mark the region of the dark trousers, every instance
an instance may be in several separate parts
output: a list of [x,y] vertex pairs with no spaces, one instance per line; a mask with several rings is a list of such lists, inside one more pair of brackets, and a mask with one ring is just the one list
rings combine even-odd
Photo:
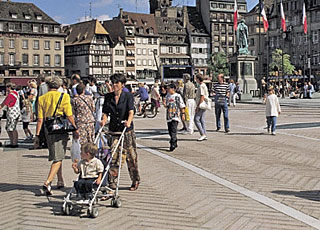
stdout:
[[220,116],[221,118],[221,112],[223,112],[224,122],[224,126],[225,130],[229,129],[229,125],[228,110],[228,106],[226,101],[224,104],[215,103],[215,109],[216,121],[216,125],[217,129],[220,129],[221,127],[221,121]]
[[44,147],[46,148],[48,147],[45,133],[44,128],[44,124],[43,124],[40,131],[39,140],[39,145],[40,147]]
[[167,122],[168,130],[170,137],[170,146],[175,147],[177,147],[177,131],[178,121],[170,121],[172,122]]
[[74,182],[74,186],[78,194],[80,194],[86,198],[87,199],[89,199],[92,193],[93,185],[93,184],[96,179],[97,178],[82,178],[77,181]]

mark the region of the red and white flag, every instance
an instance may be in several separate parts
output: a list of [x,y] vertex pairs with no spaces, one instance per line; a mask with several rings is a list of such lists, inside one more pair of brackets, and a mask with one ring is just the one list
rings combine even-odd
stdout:
[[265,10],[264,9],[264,5],[262,1],[261,4],[261,14],[263,21],[264,27],[264,31],[267,32],[267,31],[269,27],[269,26]]
[[303,15],[302,22],[303,20],[304,33],[307,34],[307,17],[305,3],[304,1],[303,6]]
[[234,7],[234,30],[236,31],[237,30],[238,18],[238,14],[237,1],[235,0]]
[[286,23],[283,7],[282,0],[281,1],[280,5],[281,17],[281,25],[284,32],[286,31]]

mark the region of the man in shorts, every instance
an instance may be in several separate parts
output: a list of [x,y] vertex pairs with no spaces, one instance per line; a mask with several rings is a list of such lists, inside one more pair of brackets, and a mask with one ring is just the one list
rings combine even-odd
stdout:
[[17,148],[18,146],[18,133],[16,129],[16,128],[20,114],[19,97],[18,92],[15,91],[16,85],[13,83],[7,83],[6,88],[7,96],[0,106],[1,110],[4,106],[8,106],[7,115],[6,130],[10,139],[10,145],[5,146],[7,147],[12,148]]

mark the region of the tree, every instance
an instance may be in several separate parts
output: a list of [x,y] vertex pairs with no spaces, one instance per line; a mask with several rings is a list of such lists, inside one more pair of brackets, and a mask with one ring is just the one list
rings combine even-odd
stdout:
[[[277,71],[282,71],[282,52],[284,52],[280,49],[277,49],[272,52],[272,61],[269,66],[272,71],[271,70],[270,75],[275,75],[274,73]],[[286,54],[284,54],[283,59],[283,66],[284,74],[282,75],[289,75],[293,74],[294,70],[295,70],[295,66],[292,65],[290,61],[290,55]]]
[[229,69],[227,57],[225,53],[223,52],[219,52],[213,54],[209,63],[208,69],[209,69],[213,76],[213,81],[216,81],[217,79],[218,74],[222,73],[225,75],[229,75]]

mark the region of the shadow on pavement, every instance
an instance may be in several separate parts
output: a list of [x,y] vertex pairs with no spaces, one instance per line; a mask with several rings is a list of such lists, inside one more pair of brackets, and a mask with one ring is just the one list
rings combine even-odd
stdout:
[[[139,147],[139,149],[150,149],[164,151],[169,151],[169,147]],[[165,139],[167,141],[170,139]],[[180,139],[177,140],[180,141]]]
[[228,133],[225,135],[232,135],[247,136],[252,136],[265,135],[269,135],[266,133]]
[[277,125],[276,128],[279,129],[298,129],[309,128],[313,128],[320,127],[320,122],[311,122],[309,123],[295,123],[289,124]]
[[36,196],[40,196],[41,195],[40,190],[41,186],[37,185],[30,185],[16,184],[4,183],[0,183],[0,192],[7,192],[15,190],[26,191],[34,193]]
[[[48,159],[48,155],[36,155],[26,154],[28,155],[23,155],[24,158],[37,158],[42,159],[40,158],[44,159]],[[65,159],[71,159],[71,157],[69,156],[65,156],[64,160]]]
[[279,190],[275,190],[277,191],[272,191],[272,193],[276,194],[289,196],[293,196],[309,200],[316,201],[320,201],[320,192],[319,190],[303,191],[293,191]]

